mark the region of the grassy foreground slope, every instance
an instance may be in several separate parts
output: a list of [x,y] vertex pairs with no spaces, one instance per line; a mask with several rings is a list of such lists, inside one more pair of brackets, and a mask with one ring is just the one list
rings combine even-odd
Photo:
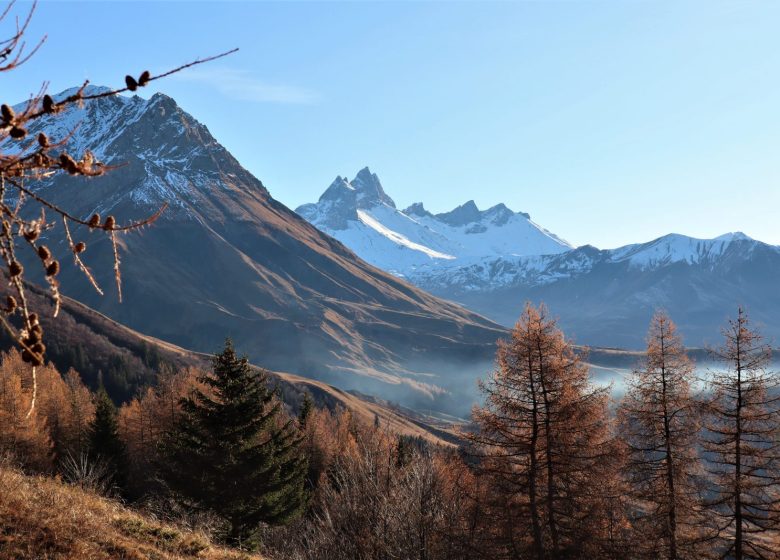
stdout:
[[195,558],[209,560],[261,560],[261,556],[249,555],[213,545],[205,535],[161,523],[125,508],[118,503],[81,489],[44,476],[28,476],[6,466],[0,466],[0,558],[19,560],[57,560],[62,559],[101,560],[129,559],[136,560],[174,560]]

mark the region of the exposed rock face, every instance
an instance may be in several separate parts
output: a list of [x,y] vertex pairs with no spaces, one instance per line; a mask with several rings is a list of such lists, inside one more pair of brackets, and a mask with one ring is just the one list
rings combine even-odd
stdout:
[[351,182],[339,176],[316,203],[302,205],[296,211],[315,226],[344,243],[365,260],[398,276],[417,282],[417,269],[430,268],[442,273],[470,265],[478,259],[560,253],[572,249],[568,243],[531,221],[528,214],[511,210],[501,203],[481,212],[472,200],[449,212],[434,215],[425,209],[422,203],[416,203],[401,211],[384,191],[377,176],[364,167]]
[[[166,203],[169,207],[153,226],[121,237],[124,303],[118,303],[114,286],[110,245],[100,232],[74,231],[74,236],[87,242],[85,258],[107,295],[99,297],[70,262],[66,247],[52,247],[63,262],[62,291],[130,327],[194,350],[212,352],[229,336],[256,364],[315,377],[412,403],[463,384],[454,374],[482,372],[502,331],[497,325],[456,305],[438,299],[362,261],[344,245],[322,233],[271,197],[262,183],[240,165],[203,126],[165,95],[157,94],[147,101],[137,97],[113,97],[86,103],[82,109],[72,108],[57,127],[44,119],[33,132],[43,129],[56,141],[81,123],[67,147],[77,155],[88,147],[106,163],[124,165],[97,179],[59,177],[36,187],[49,198],[80,216],[115,214],[119,223],[144,218]],[[388,201],[376,176],[364,169],[354,183],[359,189],[337,180],[323,196],[324,203],[354,196],[355,206]]]

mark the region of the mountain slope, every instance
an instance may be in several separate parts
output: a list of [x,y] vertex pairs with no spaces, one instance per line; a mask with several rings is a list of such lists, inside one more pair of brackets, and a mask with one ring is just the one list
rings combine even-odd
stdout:
[[690,344],[698,346],[718,340],[720,325],[743,304],[770,338],[780,339],[780,304],[773,285],[780,276],[780,248],[761,243],[739,232],[707,240],[672,234],[647,242],[605,251],[588,245],[575,249],[529,220],[528,214],[514,213],[501,204],[482,212],[471,201],[445,214],[432,215],[419,202],[400,212],[374,175],[364,168],[351,183],[339,176],[316,203],[304,205],[296,210],[314,225],[334,236],[365,259],[440,297],[455,301],[508,327],[516,320],[525,301],[546,302],[568,333],[580,343],[599,346],[641,348],[648,322],[656,309],[665,307],[677,321]]
[[569,244],[531,221],[528,214],[511,212],[503,203],[481,212],[474,202],[470,201],[449,212],[435,215],[427,211],[421,203],[417,203],[402,211],[396,208],[394,201],[385,193],[377,176],[364,167],[351,182],[340,176],[331,184],[316,203],[303,205],[295,210],[319,229],[344,243],[368,262],[402,277],[413,278],[418,267],[434,267],[445,271],[460,267],[477,259],[559,253],[571,248]]
[[[73,235],[88,242],[85,255],[106,295],[99,297],[69,261],[63,257],[63,292],[136,330],[194,350],[212,352],[227,335],[260,366],[294,372],[416,404],[459,384],[451,373],[453,364],[463,363],[463,371],[482,371],[502,330],[497,325],[456,305],[438,299],[366,263],[339,242],[328,237],[281,204],[212,137],[208,130],[164,95],[158,93],[150,99],[114,97],[87,103],[66,116],[66,125],[58,127],[43,119],[33,131],[46,130],[54,140],[62,138],[69,126],[80,125],[68,143],[77,151],[88,146],[107,164],[125,164],[105,176],[90,180],[62,176],[38,185],[39,192],[78,215],[117,215],[118,223],[143,218],[168,202],[169,207],[151,228],[121,236],[124,303],[118,303],[111,268],[111,247],[103,235],[80,230]],[[67,255],[66,247],[54,246],[55,254]]]
[[[88,387],[95,391],[102,384],[117,403],[129,400],[147,387],[156,384],[161,371],[188,367],[209,368],[212,355],[190,351],[170,343],[139,333],[68,297],[63,297],[58,317],[52,317],[53,302],[49,294],[37,286],[28,285],[27,297],[33,307],[39,310],[47,347],[47,357],[61,373],[74,368]],[[304,391],[311,395],[316,406],[330,410],[347,410],[369,426],[377,418],[396,433],[425,439],[437,444],[446,445],[456,439],[452,425],[367,395],[342,390],[320,381],[285,372],[269,371],[271,384],[278,388],[283,401],[295,414],[303,399]],[[0,350],[5,351],[15,348],[15,344],[4,334],[0,334]],[[7,287],[0,285],[0,300],[9,293]]]
[[419,271],[414,281],[434,293],[452,299],[507,325],[513,322],[524,301],[545,302],[560,319],[561,325],[578,343],[629,348],[642,348],[648,322],[656,309],[664,308],[672,315],[690,346],[719,343],[720,327],[742,304],[772,343],[780,340],[780,300],[777,296],[777,280],[780,276],[780,248],[754,240],[739,232],[706,240],[671,234],[644,244],[631,245],[613,250],[600,250],[586,246],[559,255],[489,260],[458,270],[456,274],[443,274],[434,268]]

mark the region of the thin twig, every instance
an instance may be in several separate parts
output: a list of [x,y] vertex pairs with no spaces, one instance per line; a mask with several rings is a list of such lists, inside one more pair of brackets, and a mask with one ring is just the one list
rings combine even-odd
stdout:
[[63,216],[62,219],[67,241],[73,255],[75,262],[90,282],[99,295],[103,296],[103,291],[99,286],[88,267],[84,263],[80,257],[73,240],[70,231],[67,218]]

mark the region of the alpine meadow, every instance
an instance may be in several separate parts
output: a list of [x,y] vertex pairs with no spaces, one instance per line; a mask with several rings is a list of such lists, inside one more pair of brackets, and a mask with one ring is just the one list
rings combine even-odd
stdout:
[[0,309],[0,559],[17,560],[494,560],[780,560],[780,167],[779,6],[767,0],[694,2],[398,2],[9,1],[0,16]]

